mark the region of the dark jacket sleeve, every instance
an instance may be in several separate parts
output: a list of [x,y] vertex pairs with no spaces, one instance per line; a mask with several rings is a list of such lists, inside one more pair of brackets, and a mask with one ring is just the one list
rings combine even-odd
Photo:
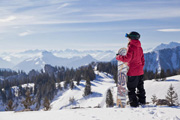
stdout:
[[130,45],[129,44],[128,50],[126,56],[118,55],[116,56],[116,60],[118,60],[124,62],[128,62],[132,59],[133,53],[133,51]]

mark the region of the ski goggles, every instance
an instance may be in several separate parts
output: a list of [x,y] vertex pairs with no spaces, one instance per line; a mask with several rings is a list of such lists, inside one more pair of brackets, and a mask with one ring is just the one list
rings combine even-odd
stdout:
[[125,37],[131,38],[129,37],[136,37],[138,35],[130,35],[127,33],[126,32]]
[[125,37],[129,37],[129,33],[128,35],[126,32]]

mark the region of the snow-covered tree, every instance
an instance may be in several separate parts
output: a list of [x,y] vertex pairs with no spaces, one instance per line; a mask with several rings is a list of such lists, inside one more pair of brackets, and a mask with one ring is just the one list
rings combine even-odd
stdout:
[[173,84],[171,84],[167,92],[167,94],[166,99],[170,102],[170,106],[175,106],[178,100],[178,96],[176,92],[174,91],[174,87],[171,85]]

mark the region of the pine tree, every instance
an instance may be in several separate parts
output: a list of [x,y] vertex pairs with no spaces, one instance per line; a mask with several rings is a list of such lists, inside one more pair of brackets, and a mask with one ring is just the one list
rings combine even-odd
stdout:
[[178,100],[178,96],[176,92],[174,91],[174,87],[171,85],[173,84],[171,84],[168,90],[166,98],[168,100],[170,104],[170,106],[175,106],[175,104],[176,104]]
[[114,105],[113,96],[110,89],[108,89],[106,97],[106,107],[113,107]]
[[158,99],[154,93],[154,96],[153,94],[151,99],[153,103],[154,105],[156,101],[157,103],[157,99]]
[[154,78],[157,82],[158,80],[158,72],[156,68],[155,76]]
[[3,103],[5,104],[7,100],[6,93],[7,92],[3,91],[1,93]]
[[68,81],[64,81],[64,89],[67,89],[68,87]]
[[10,100],[9,99],[8,104],[6,108],[6,111],[13,111],[15,107],[13,104],[13,102],[14,101]]
[[86,87],[85,85],[84,95],[82,96],[86,96],[92,93],[91,91],[91,87],[90,78],[88,77],[86,81]]
[[166,77],[164,69],[161,69],[161,71],[160,76],[162,81],[166,80]]
[[62,88],[60,82],[58,85],[58,90],[60,90],[61,92]]
[[75,100],[74,96],[69,98],[69,103],[72,104],[76,101]]
[[70,83],[70,85],[71,91],[74,87],[74,84],[73,79]]
[[12,100],[13,98],[13,92],[12,94],[11,87],[8,91],[8,100]]
[[23,106],[24,104],[25,109],[30,109],[30,106],[34,104],[34,103],[31,96],[30,97],[30,92],[29,89],[26,93],[26,99],[23,101],[22,102]]
[[77,81],[77,85],[81,84],[80,83],[81,78],[81,74],[80,70],[77,70],[75,74],[75,81]]
[[45,112],[46,111],[50,109],[51,109],[49,99],[46,97],[45,97],[43,105],[44,107]]
[[166,74],[167,77],[171,76],[172,74],[170,69],[167,69]]

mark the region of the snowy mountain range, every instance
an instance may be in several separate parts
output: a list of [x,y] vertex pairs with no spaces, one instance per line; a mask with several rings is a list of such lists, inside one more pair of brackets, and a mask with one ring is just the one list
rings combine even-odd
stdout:
[[1,58],[0,59],[0,68],[11,68],[13,65],[14,64]]
[[45,64],[49,64],[53,66],[64,66],[69,68],[74,67],[72,68],[76,68],[83,65],[86,65],[92,62],[93,60],[94,62],[98,61],[89,55],[83,57],[79,57],[65,58],[58,57],[54,55],[50,52],[46,51],[43,51],[39,56],[31,58],[29,58],[21,62],[14,67],[12,68],[15,70],[25,70],[23,71],[28,72],[33,69],[38,70],[43,69],[45,65]]
[[10,68],[14,70],[22,70],[26,72],[28,72],[32,69],[38,70],[43,69],[45,64],[50,64],[54,66],[63,66],[71,68],[71,67],[76,68],[83,65],[86,65],[94,61],[94,62],[99,61],[109,61],[114,57],[115,53],[116,52],[111,51],[93,50],[87,50],[83,51],[67,49],[65,50],[50,50],[48,51],[44,50],[40,50],[36,49],[38,50],[28,50],[23,52],[11,53],[1,53],[0,56],[0,68]]
[[154,48],[153,51],[156,51],[169,48],[174,48],[180,46],[180,43],[176,42],[171,42],[168,44],[163,44],[163,43]]
[[144,69],[148,70],[148,71],[150,70],[155,72],[157,68],[158,72],[159,70],[160,72],[161,68],[165,70],[170,69],[171,71],[174,70],[180,69],[180,45],[179,47],[164,49],[155,51],[148,53],[147,53],[143,56],[145,56],[145,61],[146,61]]
[[[83,51],[77,50],[68,49],[64,50],[50,50],[48,51],[35,49],[37,50],[29,50],[21,52],[13,53],[1,53],[0,56],[0,68],[10,68],[14,70],[23,70],[27,72],[31,70],[32,69],[39,70],[43,68],[45,64],[49,64],[55,66],[59,66],[72,67],[76,68],[80,66],[88,64],[94,61],[109,61],[113,59],[113,61],[117,61],[114,58],[116,53],[113,51],[91,50],[87,50]],[[152,52],[149,52],[145,53],[146,64],[145,65],[145,69],[149,70],[156,71],[156,69],[160,70],[161,68],[166,69],[171,69],[171,70],[179,68],[179,60],[180,60],[178,56],[180,56],[179,50],[178,46],[180,46],[180,43],[175,42],[171,42],[168,44],[161,44],[155,48],[153,49],[147,49],[147,50]]]

